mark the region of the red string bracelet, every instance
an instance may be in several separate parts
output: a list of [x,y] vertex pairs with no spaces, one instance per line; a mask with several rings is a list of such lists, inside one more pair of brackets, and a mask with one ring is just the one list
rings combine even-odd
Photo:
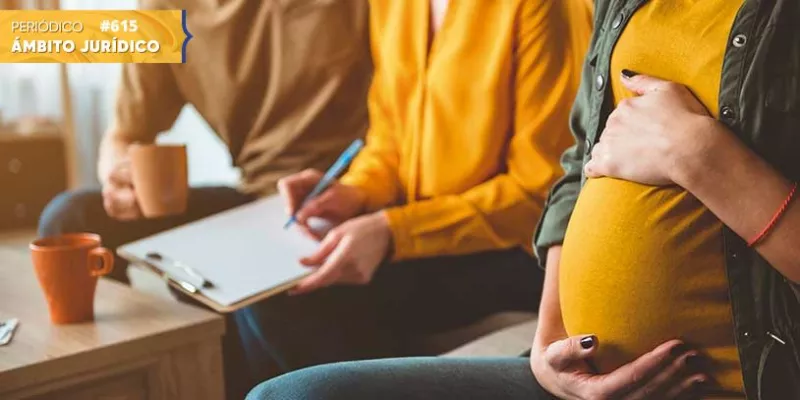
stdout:
[[783,215],[792,201],[797,190],[798,183],[796,182],[793,186],[789,194],[781,206],[772,218],[764,229],[756,236],[747,243],[748,247],[752,247],[762,241],[774,227]]

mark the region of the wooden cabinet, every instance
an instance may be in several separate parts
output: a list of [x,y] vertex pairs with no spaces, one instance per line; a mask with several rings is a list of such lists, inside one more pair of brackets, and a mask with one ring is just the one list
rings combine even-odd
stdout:
[[67,188],[67,177],[64,140],[60,134],[34,134],[26,136],[0,133],[0,229],[35,227],[42,210],[53,197]]
[[120,360],[116,364],[95,370],[84,371],[72,376],[45,382],[16,391],[4,394],[2,398],[10,400],[176,400],[184,399],[201,400],[224,400],[224,387],[222,381],[222,357],[219,336],[215,335],[204,341],[188,344],[133,360]]

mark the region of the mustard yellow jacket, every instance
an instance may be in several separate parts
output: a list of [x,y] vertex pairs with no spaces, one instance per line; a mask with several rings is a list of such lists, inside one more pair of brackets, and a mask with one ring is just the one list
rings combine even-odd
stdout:
[[365,147],[341,182],[361,188],[367,195],[369,211],[386,209],[394,240],[394,259],[475,253],[488,250],[520,247],[531,251],[531,238],[550,186],[561,176],[559,156],[573,141],[568,125],[569,111],[578,86],[581,64],[591,31],[591,13],[585,0],[451,0],[442,26],[430,42],[429,0],[372,0],[371,5],[371,38],[375,72],[368,100],[370,126]]

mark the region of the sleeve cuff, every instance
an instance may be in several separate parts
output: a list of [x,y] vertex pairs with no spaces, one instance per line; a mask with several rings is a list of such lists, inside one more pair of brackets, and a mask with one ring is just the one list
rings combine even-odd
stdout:
[[124,123],[117,118],[115,118],[112,123],[108,132],[112,132],[114,139],[118,139],[133,143],[139,143],[150,144],[155,142],[158,135],[162,131],[154,130],[147,130],[145,126],[126,123]]
[[414,253],[414,241],[408,229],[405,213],[402,207],[394,207],[385,210],[386,215],[393,238],[393,249],[391,261],[399,261],[413,257]]
[[352,173],[347,173],[339,179],[340,183],[358,188],[366,194],[366,202],[365,206],[367,212],[372,212],[377,211],[385,207],[386,205],[382,198],[383,197],[379,186],[375,185],[366,174]]
[[546,205],[545,209],[536,229],[534,240],[534,249],[541,268],[545,268],[546,263],[547,250],[554,245],[558,245],[563,243],[568,223],[575,203],[575,199],[564,200],[560,202]]
[[795,296],[798,301],[800,302],[800,284],[789,281],[789,285]]

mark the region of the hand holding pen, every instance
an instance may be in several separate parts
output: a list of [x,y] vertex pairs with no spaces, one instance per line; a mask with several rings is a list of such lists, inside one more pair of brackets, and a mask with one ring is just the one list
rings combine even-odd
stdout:
[[[288,177],[278,182],[279,189],[288,202],[287,211],[291,216],[287,228],[295,221],[302,231],[321,241],[317,249],[311,254],[298,260],[301,265],[311,268],[313,272],[297,283],[289,293],[294,295],[306,293],[328,286],[339,284],[361,285],[368,284],[377,269],[390,252],[393,238],[388,219],[383,211],[367,212],[366,195],[361,188],[340,183],[335,179],[343,171],[363,145],[362,141],[355,141],[325,174],[311,169]],[[335,226],[322,238],[307,224],[312,217],[325,219]]]
[[335,163],[324,173],[314,169],[310,169],[285,177],[278,182],[278,188],[287,205],[287,213],[291,216],[285,227],[289,228],[295,221],[303,231],[318,240],[318,235],[308,228],[308,219],[313,217],[324,219],[336,225],[351,218],[363,213],[365,206],[365,195],[360,189],[340,184],[337,179],[346,169],[363,146],[363,141],[358,139],[346,149]]

